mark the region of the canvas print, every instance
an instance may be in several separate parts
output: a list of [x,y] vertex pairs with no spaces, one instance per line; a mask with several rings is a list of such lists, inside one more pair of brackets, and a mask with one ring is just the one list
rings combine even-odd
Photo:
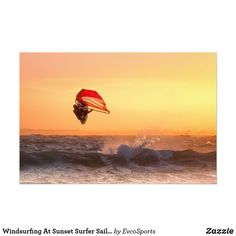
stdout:
[[19,183],[24,184],[213,184],[217,183],[216,160],[216,53],[29,53],[20,53],[20,175]]

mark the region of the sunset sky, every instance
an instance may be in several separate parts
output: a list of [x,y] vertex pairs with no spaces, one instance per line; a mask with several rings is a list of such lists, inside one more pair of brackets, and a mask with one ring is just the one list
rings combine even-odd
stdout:
[[[189,129],[191,133],[207,134],[214,135],[216,131],[216,53],[210,53],[20,53],[20,129],[41,129],[54,130],[63,129],[78,130],[82,132],[90,132],[95,134],[101,131],[109,133],[113,132],[117,133],[146,132],[174,133],[185,134]],[[83,88],[90,89],[98,91],[105,101],[111,113],[107,114],[96,112],[90,113],[86,124],[82,126],[73,113],[73,106],[76,94]]]

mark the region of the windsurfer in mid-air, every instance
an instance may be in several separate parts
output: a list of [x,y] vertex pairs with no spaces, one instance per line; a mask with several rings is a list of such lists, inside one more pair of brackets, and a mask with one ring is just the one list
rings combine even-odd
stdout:
[[80,120],[81,124],[85,124],[88,116],[88,113],[92,112],[92,109],[90,109],[85,105],[83,103],[77,102],[77,103],[73,105],[74,110],[73,111],[77,118]]
[[110,112],[107,108],[105,103],[102,97],[95,91],[94,90],[82,89],[76,96],[75,103],[73,106],[74,110],[73,111],[76,116],[79,121],[80,119],[81,124],[85,124],[89,113],[93,111],[101,112],[104,113],[109,114]]

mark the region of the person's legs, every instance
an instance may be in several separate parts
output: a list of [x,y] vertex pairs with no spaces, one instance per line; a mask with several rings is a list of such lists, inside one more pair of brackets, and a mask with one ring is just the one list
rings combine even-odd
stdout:
[[80,118],[81,123],[84,124],[86,123],[87,119],[88,116],[83,114]]

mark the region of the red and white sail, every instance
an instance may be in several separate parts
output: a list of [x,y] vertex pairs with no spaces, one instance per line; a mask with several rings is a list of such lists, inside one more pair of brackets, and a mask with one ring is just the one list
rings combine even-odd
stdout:
[[88,106],[88,108],[101,112],[107,113],[111,113],[110,112],[107,108],[105,103],[102,97],[95,91],[86,89],[82,89],[77,95],[76,98],[76,102],[78,102],[82,103],[87,106]]

